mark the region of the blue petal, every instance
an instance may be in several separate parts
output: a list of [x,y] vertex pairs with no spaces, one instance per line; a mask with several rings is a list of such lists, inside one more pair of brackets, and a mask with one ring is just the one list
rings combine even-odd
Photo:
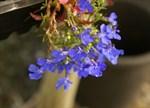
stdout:
[[110,61],[113,65],[116,65],[118,61],[118,56],[117,56],[110,58],[109,62]]
[[113,56],[118,56],[120,54],[120,50],[119,50],[114,47],[110,47],[109,49],[111,52],[109,53]]
[[55,65],[51,63],[49,64],[48,65],[48,71],[53,72],[55,71]]
[[85,1],[86,0],[80,0],[78,3],[78,5],[82,5]]
[[84,45],[88,45],[89,43],[94,41],[94,37],[92,37],[88,35],[84,35],[82,38],[81,36],[82,42]]
[[89,5],[88,8],[88,12],[92,12],[94,10],[93,6]]
[[107,44],[111,44],[111,40],[106,37],[102,37],[101,39],[102,43]]
[[86,56],[86,53],[82,52],[77,54],[72,58],[73,62],[74,60],[75,62],[83,59],[86,58],[87,54]]
[[72,83],[72,81],[71,83],[68,79],[64,86],[64,91],[66,92]]
[[106,28],[106,30],[108,34],[107,35],[109,39],[112,39],[113,37],[114,32],[110,26],[108,25]]
[[123,54],[123,50],[119,50],[114,47],[111,46],[107,49],[103,49],[102,52],[109,61],[113,64],[117,64],[117,62],[119,55]]
[[79,70],[79,66],[76,66],[78,65],[74,63],[73,66],[74,71],[77,72]]
[[71,57],[75,56],[75,55],[77,52],[77,50],[75,49],[70,49],[68,53],[69,56]]
[[42,70],[44,72],[48,71],[48,65],[47,64],[43,66],[39,69]]
[[78,73],[78,77],[80,78],[84,77],[85,79],[88,75],[88,73],[86,71],[82,70],[81,69]]
[[39,67],[33,64],[31,64],[30,66],[29,64],[28,70],[31,72],[37,72],[39,68],[37,68]]
[[58,70],[59,75],[61,73],[63,73],[61,72],[65,69],[64,68],[62,64],[58,64],[57,68]]
[[67,74],[71,74],[70,73],[72,66],[72,65],[73,64],[69,63],[65,65],[64,66],[66,70]]
[[120,55],[124,55],[124,50],[120,50],[119,49]]
[[106,69],[106,64],[105,63],[101,63],[100,65],[99,63],[99,67],[101,71],[107,70]]
[[64,60],[66,57],[66,55],[61,56],[57,57],[59,58],[59,61]]
[[47,60],[43,58],[38,58],[37,63],[39,66],[42,66],[46,64]]
[[97,62],[101,63],[100,64],[105,62],[105,56],[103,54],[99,54],[97,61]]
[[115,12],[112,12],[109,17],[109,18],[113,20],[117,18],[117,16]]
[[84,60],[86,64],[91,64],[91,61],[89,57],[86,57]]
[[109,17],[109,21],[114,25],[117,25],[117,20],[116,22],[117,15],[113,12],[112,12]]
[[46,64],[42,66],[41,66],[40,70],[43,72],[50,71],[50,72],[54,72],[55,71],[55,67],[53,63],[48,63]]
[[60,62],[60,61],[65,59],[66,57],[66,55],[61,55],[63,56],[59,55],[55,58],[53,58],[54,63],[56,63]]
[[100,27],[101,33],[105,33],[106,31],[106,25],[104,24],[103,23]]
[[32,80],[37,80],[42,78],[42,74],[40,73],[29,73],[29,78]]
[[101,41],[99,42],[98,43],[95,47],[99,52],[101,52],[104,46],[104,45]]
[[78,1],[78,6],[80,7],[80,11],[85,12],[87,9],[88,12],[92,12],[94,8],[90,5],[90,2],[92,1],[86,0],[82,0]]
[[57,83],[56,85],[56,89],[61,89],[59,88],[65,84],[65,80],[67,79],[64,78],[60,78]]
[[121,36],[120,35],[116,33],[114,36],[114,39],[121,40]]
[[102,71],[97,67],[93,67],[95,66],[91,67],[90,71],[92,72],[90,72],[92,76],[98,77],[102,76]]
[[87,28],[83,33],[83,35],[89,35],[91,31],[91,28]]
[[84,45],[88,45],[89,43],[94,41],[94,37],[90,36],[90,34],[91,28],[87,28],[85,31],[80,33],[79,38],[81,38],[82,42]]
[[53,50],[51,55],[52,57],[56,57],[60,55],[61,53],[61,52],[57,50]]
[[107,33],[107,37],[110,39],[113,39],[114,38],[114,34],[113,33],[109,33],[108,35]]

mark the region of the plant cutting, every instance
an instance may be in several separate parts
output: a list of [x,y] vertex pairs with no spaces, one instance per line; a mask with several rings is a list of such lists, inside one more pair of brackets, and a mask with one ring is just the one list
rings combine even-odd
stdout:
[[43,37],[43,42],[47,42],[49,46],[49,51],[50,53],[48,58],[42,57],[38,58],[36,64],[30,64],[28,68],[29,72],[29,78],[32,80],[37,80],[41,79],[46,72],[51,72],[56,74],[60,74],[64,73],[64,76],[58,79],[56,83],[56,89],[60,89],[63,85],[64,91],[67,91],[74,82],[70,81],[70,76],[77,74],[76,75],[80,78],[85,78],[89,76],[98,77],[102,76],[104,70],[106,70],[106,61],[108,61],[114,65],[116,65],[119,56],[124,54],[124,51],[121,49],[117,49],[111,40],[121,40],[121,36],[119,34],[120,31],[117,28],[118,25],[117,20],[117,15],[114,11],[109,15],[103,15],[103,11],[108,5],[112,5],[112,1],[100,0],[46,0],[40,8],[41,14],[36,14],[36,11],[30,14],[34,19],[41,22],[40,28],[44,31],[45,35]]

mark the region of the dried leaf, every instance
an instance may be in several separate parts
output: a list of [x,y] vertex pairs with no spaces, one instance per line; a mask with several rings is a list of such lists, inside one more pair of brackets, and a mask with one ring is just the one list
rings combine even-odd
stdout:
[[31,17],[38,21],[41,21],[42,19],[43,18],[39,15],[34,14],[30,12]]
[[60,3],[63,4],[63,5],[68,3],[68,0],[59,0]]

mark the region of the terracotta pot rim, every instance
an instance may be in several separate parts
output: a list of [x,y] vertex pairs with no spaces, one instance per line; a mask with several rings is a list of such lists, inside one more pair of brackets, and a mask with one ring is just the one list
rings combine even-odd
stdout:
[[114,2],[122,3],[126,3],[131,4],[145,10],[148,12],[150,12],[149,2],[150,3],[148,0],[117,0]]
[[148,52],[143,54],[132,56],[124,56],[120,57],[118,61],[118,65],[131,65],[129,66],[137,65],[141,65],[150,64],[150,51]]

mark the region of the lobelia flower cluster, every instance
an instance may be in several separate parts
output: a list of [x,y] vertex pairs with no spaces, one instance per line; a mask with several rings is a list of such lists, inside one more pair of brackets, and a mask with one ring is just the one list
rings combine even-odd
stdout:
[[[117,28],[117,20],[116,22],[117,17],[116,13],[112,12],[108,17],[103,16],[101,10],[105,8],[106,4],[105,0],[52,0],[54,1],[48,0],[43,7],[47,8],[47,10],[43,16],[36,15],[31,13],[31,15],[34,19],[38,20],[38,19],[42,20],[41,26],[45,31],[46,35],[45,37],[50,45],[50,50],[51,54],[49,58],[45,59],[46,58],[37,58],[37,65],[31,64],[28,69],[29,71],[29,78],[32,80],[37,80],[42,78],[44,72],[52,72],[60,74],[65,71],[65,76],[59,79],[56,85],[56,89],[60,89],[60,87],[64,86],[64,91],[67,91],[69,87],[72,83],[69,79],[70,76],[73,72],[77,74],[79,78],[85,78],[90,75],[96,77],[102,76],[103,72],[106,68],[106,60],[110,61],[113,65],[117,64],[118,56],[124,54],[123,50],[116,49],[113,43],[112,44],[112,39],[121,40],[121,36],[119,35],[119,31]],[[100,27],[95,26],[98,21],[102,21],[105,23],[100,24]]]

